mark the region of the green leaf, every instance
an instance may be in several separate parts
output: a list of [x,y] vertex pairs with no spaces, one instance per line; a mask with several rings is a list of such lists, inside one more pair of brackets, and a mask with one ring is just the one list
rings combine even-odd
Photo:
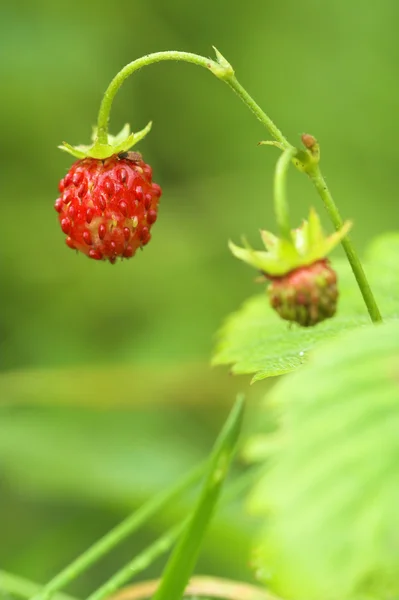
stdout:
[[395,598],[399,593],[399,326],[399,321],[376,326],[370,325],[363,329],[341,335],[318,350],[304,368],[282,380],[274,387],[269,400],[280,417],[281,427],[277,434],[278,439],[266,449],[267,467],[251,496],[251,508],[269,519],[261,536],[256,560],[260,575],[280,595],[297,600],[343,599],[357,597]]
[[[333,266],[337,271],[339,279],[340,298],[337,315],[312,328],[303,328],[288,325],[280,319],[270,306],[265,292],[246,301],[241,309],[229,317],[219,333],[219,340],[213,361],[215,365],[232,365],[233,374],[254,374],[254,381],[292,371],[306,361],[309,352],[320,342],[332,337],[343,331],[367,325],[370,321],[356,282],[346,260],[337,260]],[[374,241],[367,254],[365,268],[385,320],[399,318],[399,295],[396,291],[399,279],[399,233],[393,233],[381,237]]]

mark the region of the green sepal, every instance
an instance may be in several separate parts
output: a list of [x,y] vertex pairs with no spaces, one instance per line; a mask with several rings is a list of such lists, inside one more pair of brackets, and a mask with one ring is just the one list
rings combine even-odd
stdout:
[[277,277],[282,276],[300,267],[309,265],[319,260],[324,259],[349,231],[352,224],[348,220],[341,229],[329,236],[325,236],[318,216],[315,210],[311,208],[308,220],[299,228],[291,231],[291,239],[279,238],[267,231],[261,231],[261,236],[267,251],[258,251],[253,249],[244,241],[244,247],[237,246],[230,241],[229,247],[234,256],[268,275]]
[[130,133],[130,125],[126,124],[120,132],[115,136],[108,134],[107,144],[98,141],[97,131],[94,127],[92,138],[93,142],[91,145],[83,145],[73,146],[64,141],[58,148],[80,159],[87,158],[105,159],[116,154],[127,151],[144,138],[152,128],[152,122],[149,122],[145,128],[136,133]]
[[218,50],[215,46],[213,46],[216,56],[216,62],[212,61],[209,65],[211,72],[217,77],[222,80],[227,81],[234,77],[234,70],[232,66]]

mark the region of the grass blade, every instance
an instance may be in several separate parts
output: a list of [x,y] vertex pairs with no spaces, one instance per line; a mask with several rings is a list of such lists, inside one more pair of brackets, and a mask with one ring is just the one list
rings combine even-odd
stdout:
[[[164,554],[169,551],[189,522],[190,518],[186,518],[184,521],[174,526],[125,565],[99,588],[92,593],[87,600],[102,600],[111,596],[121,587],[146,569],[157,559]],[[243,474],[237,480],[230,484],[222,500],[223,505],[234,499],[243,491],[247,491],[249,486],[252,486],[259,477],[259,469],[251,469],[250,471]]]
[[[34,582],[7,572],[3,570],[0,570],[0,593],[5,592],[9,594],[23,598],[29,598],[41,590],[42,586]],[[61,593],[55,595],[54,600],[76,600],[74,597]]]
[[136,511],[130,515],[102,538],[95,543],[49,582],[37,593],[32,600],[46,600],[56,592],[64,587],[86,570],[134,532],[145,523],[157,512],[161,509],[168,503],[175,499],[199,480],[205,469],[206,465],[202,464],[191,472],[186,477],[171,488],[149,500]]
[[181,598],[194,568],[206,530],[212,516],[223,484],[229,468],[240,432],[243,414],[244,402],[243,398],[239,396],[215,444],[209,463],[208,470],[198,503],[165,568],[160,585],[154,596],[154,600],[168,600]]

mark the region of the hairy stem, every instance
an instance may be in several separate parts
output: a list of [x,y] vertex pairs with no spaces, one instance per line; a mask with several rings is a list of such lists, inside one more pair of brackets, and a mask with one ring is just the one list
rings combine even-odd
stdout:
[[164,61],[176,61],[190,63],[204,68],[210,71],[218,78],[226,82],[269,131],[273,138],[279,142],[285,147],[289,147],[290,145],[273,122],[252,98],[240,84],[235,77],[231,65],[217,52],[218,62],[192,53],[175,51],[167,51],[149,54],[133,61],[125,66],[113,79],[107,89],[102,100],[98,116],[97,129],[98,140],[103,143],[107,143],[107,138],[109,117],[113,101],[117,92],[125,80],[135,72],[146,66]]
[[288,169],[293,158],[296,152],[296,148],[290,147],[281,154],[276,166],[274,181],[274,201],[276,218],[282,237],[292,242],[291,230],[289,216],[289,209],[286,194],[286,184]]
[[205,469],[205,464],[196,468],[187,476],[181,481],[171,488],[156,496],[130,515],[102,538],[96,542],[87,550],[79,556],[43,587],[35,597],[34,600],[46,600],[53,594],[64,587],[124,540],[152,517],[158,511],[165,505],[178,497],[200,479]]
[[[146,55],[128,64],[114,77],[106,91],[100,107],[98,118],[97,138],[100,143],[107,143],[109,117],[114,97],[124,81],[132,74],[145,66],[163,61],[181,61],[200,66],[208,70],[218,78],[223,81],[233,90],[256,117],[266,128],[282,150],[294,149],[274,123],[242,86],[235,77],[233,68],[221,54],[215,49],[217,61],[191,53],[175,51],[158,52]],[[350,239],[346,237],[342,240],[342,244],[362,294],[372,322],[380,322],[382,318],[375,299],[365,274],[359,257]],[[331,220],[336,228],[342,226],[342,220],[335,204],[318,167],[314,167],[308,173],[326,207]]]
[[194,64],[205,68],[209,70],[218,66],[216,62],[201,56],[191,53],[175,51],[166,51],[149,54],[133,61],[125,66],[113,79],[107,89],[102,100],[98,116],[97,131],[98,140],[103,143],[107,143],[108,124],[112,103],[117,92],[126,79],[135,72],[148,65],[163,61],[182,61]]
[[239,97],[243,102],[266,128],[270,134],[284,149],[293,147],[287,140],[282,133],[264,111],[260,107],[250,95],[238,81],[234,75],[225,81],[229,86]]
[[[349,236],[345,236],[342,241],[342,245],[344,249],[356,279],[371,319],[375,323],[382,322],[382,317],[358,255]],[[343,226],[343,220],[328,188],[324,178],[320,171],[318,166],[308,173],[317,190],[323,202],[334,227],[338,230]]]

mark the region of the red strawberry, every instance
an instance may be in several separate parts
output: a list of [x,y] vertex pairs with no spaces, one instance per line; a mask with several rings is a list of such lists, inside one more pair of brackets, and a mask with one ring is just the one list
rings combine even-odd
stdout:
[[151,237],[150,231],[157,218],[158,205],[161,194],[161,187],[152,181],[152,168],[143,162],[141,155],[135,152],[125,152],[118,155],[113,155],[106,159],[84,158],[74,163],[67,174],[59,183],[60,196],[55,203],[55,208],[58,213],[62,231],[66,234],[66,242],[69,247],[77,250],[96,260],[108,259],[113,264],[118,257],[131,258],[138,248],[147,244]]

